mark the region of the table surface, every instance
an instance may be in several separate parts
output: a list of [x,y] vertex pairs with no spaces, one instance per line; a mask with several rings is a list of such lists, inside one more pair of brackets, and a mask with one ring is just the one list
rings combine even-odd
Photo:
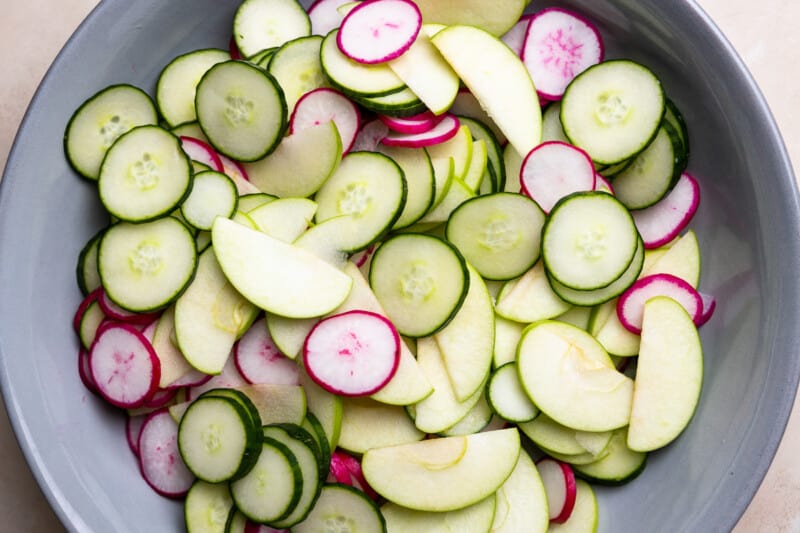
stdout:
[[[794,0],[762,0],[757,4],[743,0],[699,0],[700,4],[715,21],[742,56],[764,93],[779,124],[793,161],[800,161],[800,113],[795,113],[794,104],[800,101],[800,36],[794,22],[800,14],[800,4]],[[4,167],[14,136],[30,99],[47,68],[72,32],[91,9],[97,4],[97,0],[28,0],[24,2],[5,2],[0,23],[0,63],[4,74],[0,79],[0,170]],[[778,533],[800,532],[800,461],[795,454],[800,447],[800,401],[796,401],[792,416],[776,456],[758,492],[734,531],[740,533],[768,531]],[[3,530],[20,532],[59,531],[63,529],[38,488],[23,458],[8,422],[5,410],[0,408],[0,509]]]

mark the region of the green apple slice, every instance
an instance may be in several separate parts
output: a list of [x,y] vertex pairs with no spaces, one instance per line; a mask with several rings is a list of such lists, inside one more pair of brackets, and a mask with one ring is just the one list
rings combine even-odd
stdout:
[[[478,28],[470,26],[451,26],[435,35],[432,41],[519,154],[526,154],[540,143],[542,134],[542,117],[537,93],[527,69],[518,57],[498,38]],[[481,3],[481,11],[487,12],[500,11],[495,4],[488,10],[485,3]],[[463,9],[460,2],[457,9]]]
[[301,424],[306,415],[307,403],[306,394],[303,387],[296,385],[258,384],[236,386],[236,389],[247,395],[257,410],[263,425],[278,423],[284,423]]
[[499,315],[495,316],[495,335],[493,363],[494,368],[498,368],[504,364],[515,361],[518,343],[526,326],[525,324],[507,319]]
[[580,479],[576,479],[576,498],[572,513],[566,522],[560,524],[556,523],[552,523],[549,529],[549,533],[584,533],[588,532],[592,533],[597,531],[598,515],[598,507],[596,497],[592,488],[588,483]]
[[518,368],[523,387],[533,402],[551,418],[563,425],[577,430],[592,431],[606,431],[625,426],[629,421],[633,390],[633,381],[617,371],[607,353],[597,341],[585,331],[572,325],[555,321],[542,321],[533,324],[524,332],[518,348]]
[[217,217],[212,228],[213,250],[226,277],[238,291],[255,305],[269,312],[293,318],[307,318],[324,315],[342,303],[349,293],[352,285],[352,278],[338,269],[307,251],[231,221]]
[[308,227],[317,209],[317,203],[307,198],[281,198],[249,211],[247,215],[255,224],[257,229],[273,237],[288,243],[295,241]]
[[496,492],[497,502],[494,520],[490,530],[493,533],[516,533],[522,531],[533,533],[547,533],[549,521],[548,504],[544,487],[535,464],[526,452],[521,452],[518,461],[511,475]]
[[414,532],[437,533],[448,533],[452,532],[465,533],[485,533],[490,530],[495,512],[496,499],[494,494],[465,508],[446,512],[430,512],[413,510],[402,507],[393,503],[386,503],[381,508],[381,512],[386,520],[387,532],[391,533]]
[[498,296],[496,307],[497,314],[513,321],[524,323],[530,323],[540,320],[557,317],[570,309],[571,305],[560,299],[551,288],[543,265],[543,261],[539,260],[522,276],[506,283]]
[[640,336],[631,332],[622,325],[616,312],[617,298],[593,308],[589,331],[601,344],[608,353],[616,356],[625,357],[635,356],[639,353]]
[[343,407],[341,429],[338,446],[343,449],[360,454],[372,448],[384,447],[421,441],[426,435],[417,429],[403,407],[384,404],[365,398],[343,398],[342,407]]
[[699,283],[701,260],[699,245],[695,232],[690,230],[673,244],[646,269],[642,270],[640,277],[657,273],[668,273],[685,280],[696,289]]
[[456,2],[452,0],[415,0],[420,9],[425,23],[438,23],[448,25],[463,24],[480,28],[496,36],[500,36],[506,33],[520,18],[528,2],[527,0],[496,0],[489,5],[483,0],[460,0]]
[[681,305],[668,297],[654,297],[645,303],[640,349],[636,373],[630,422],[627,441],[630,450],[646,452],[665,446],[674,440],[689,423],[696,408],[702,386],[703,372],[703,357],[701,344],[697,329],[689,315]]
[[300,373],[300,384],[305,393],[308,412],[313,413],[320,423],[329,443],[331,451],[337,447],[341,431],[342,415],[343,410],[342,405],[342,398],[327,391],[319,386],[312,380],[301,366]]
[[177,346],[174,327],[175,307],[174,305],[166,309],[158,319],[152,342],[153,348],[159,360],[161,370],[159,386],[163,389],[193,369]]
[[393,503],[412,509],[424,511],[449,511],[463,508],[478,502],[494,493],[508,478],[516,465],[520,452],[520,438],[516,427],[464,436],[433,439],[385,448],[373,448],[365,453],[362,460],[362,469],[367,482],[380,494]]

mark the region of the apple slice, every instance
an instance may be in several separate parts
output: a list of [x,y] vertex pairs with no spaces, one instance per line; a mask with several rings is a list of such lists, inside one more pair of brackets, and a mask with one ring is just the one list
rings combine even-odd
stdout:
[[166,309],[161,315],[156,323],[152,344],[160,363],[161,369],[159,387],[165,388],[192,370],[191,366],[177,346],[175,340],[174,326],[175,306],[173,305]]
[[415,0],[420,9],[425,23],[438,23],[448,25],[460,24],[478,27],[496,36],[501,36],[514,26],[523,14],[524,7],[528,4],[528,0],[495,0],[489,7],[484,0],[460,0],[456,2],[452,0]]
[[549,282],[543,265],[543,261],[539,260],[536,264],[520,277],[506,283],[497,298],[496,309],[497,314],[507,319],[522,323],[531,323],[539,320],[557,317],[570,309],[570,305],[559,298],[552,289]]
[[701,259],[699,245],[694,231],[690,230],[668,248],[648,266],[642,269],[641,278],[651,274],[662,273],[671,274],[684,280],[696,289],[699,283]]
[[249,384],[234,387],[238,390],[246,394],[258,411],[263,425],[281,423],[301,424],[306,416],[307,402],[305,391],[303,387],[296,385],[260,384]]
[[485,533],[490,530],[495,512],[496,500],[495,494],[465,508],[446,512],[430,512],[408,509],[392,503],[386,503],[381,508],[381,513],[386,520],[387,532],[415,532],[438,533],[456,532],[461,533]]
[[449,511],[463,508],[478,502],[494,493],[508,478],[516,465],[521,448],[519,434],[515,428],[479,433],[466,436],[441,438],[384,448],[374,448],[363,454],[362,465],[364,476],[373,489],[388,500],[404,507],[424,511]]
[[403,407],[384,404],[365,398],[343,398],[342,403],[343,408],[341,430],[338,445],[341,449],[360,454],[371,448],[383,447],[420,441],[424,438],[425,434],[417,429]]
[[547,496],[539,473],[534,463],[527,453],[523,452],[519,455],[518,461],[511,475],[496,492],[497,502],[494,520],[490,532],[495,533],[517,533],[521,531],[532,533],[544,533],[548,531],[549,516]]
[[633,395],[633,401],[627,442],[630,450],[646,452],[665,446],[674,440],[688,424],[696,408],[702,386],[703,372],[703,358],[701,342],[694,322],[680,304],[668,297],[658,296],[648,300],[645,306],[640,348]]
[[273,237],[288,243],[295,241],[308,227],[317,209],[317,203],[307,198],[281,198],[249,211],[247,214],[259,230]]
[[341,430],[342,416],[342,398],[330,393],[315,383],[301,366],[300,375],[300,386],[305,392],[307,407],[307,411],[316,416],[324,432],[330,445],[331,450],[335,449],[338,444]]
[[257,231],[249,229],[232,221],[217,217],[212,228],[213,250],[225,275],[234,287],[249,300],[266,311],[288,317],[305,318],[324,315],[340,305],[348,295],[352,285],[352,278],[327,262],[306,251]]
[[[435,34],[432,41],[494,122],[520,154],[527,154],[540,143],[542,134],[542,116],[536,89],[524,64],[500,39],[478,28],[470,26],[452,26]],[[490,10],[481,2],[481,12],[503,11],[496,4]],[[466,11],[459,2],[457,9]]]

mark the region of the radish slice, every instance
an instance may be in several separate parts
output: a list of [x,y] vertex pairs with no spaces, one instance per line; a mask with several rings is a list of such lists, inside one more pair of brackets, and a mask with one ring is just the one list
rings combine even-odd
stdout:
[[567,521],[574,508],[577,490],[573,471],[569,464],[561,462],[548,458],[537,461],[536,465],[543,483],[548,502],[550,522],[563,523]]
[[234,357],[230,356],[226,362],[220,374],[213,375],[203,383],[199,385],[193,386],[187,389],[187,400],[194,400],[206,391],[216,388],[234,388],[249,384],[239,372],[235,364]]
[[699,292],[703,305],[702,311],[699,318],[696,322],[696,324],[698,327],[706,323],[710,319],[714,312],[716,308],[716,300],[713,295],[703,293]]
[[530,20],[533,16],[532,14],[522,15],[516,24],[500,38],[517,56],[521,57]]
[[169,389],[158,389],[143,403],[143,407],[156,409],[164,407],[173,401],[178,391],[177,387]]
[[595,186],[594,190],[597,191],[607,192],[608,193],[614,195],[614,190],[612,184],[604,177],[601,174],[597,173],[595,175]]
[[577,75],[589,67],[602,61],[604,54],[604,46],[599,33],[593,24],[576,14],[560,8],[548,8],[540,11],[530,20],[521,55],[523,61],[531,75],[538,93],[541,97],[551,100],[560,100],[567,86]]
[[561,198],[575,192],[594,190],[596,185],[596,175],[593,164],[589,156],[581,149],[560,141],[548,141],[537,146],[525,157],[520,171],[521,191],[534,200],[547,214]]
[[245,169],[242,164],[222,154],[216,153],[220,161],[222,168],[221,172],[232,178],[235,182],[237,177],[243,179],[241,180],[249,181],[249,177]]
[[163,409],[150,414],[142,425],[138,441],[139,459],[141,472],[145,480],[157,493],[170,498],[179,498],[185,496],[194,481],[194,476],[185,465],[178,449],[177,439],[178,431],[178,425],[167,410]]
[[350,151],[376,151],[380,141],[390,132],[389,128],[381,121],[377,119],[365,123],[360,129]]
[[174,388],[176,389],[184,387],[194,387],[202,385],[208,382],[213,376],[202,372],[196,369],[191,369],[185,374],[167,386],[166,388]]
[[342,141],[343,154],[349,152],[354,143],[358,133],[361,119],[357,106],[345,96],[337,91],[329,88],[319,88],[305,94],[298,101],[292,114],[290,122],[290,134],[315,126],[333,121],[337,127]]
[[355,253],[350,259],[359,269],[366,264],[369,259],[370,259],[376,248],[374,244],[366,249],[360,252]]
[[158,318],[158,313],[136,313],[123,309],[109,299],[104,290],[100,289],[97,297],[98,303],[103,312],[110,320],[124,322],[137,325],[148,325]]
[[146,419],[148,418],[149,414],[133,415],[129,414],[126,419],[125,428],[127,441],[131,450],[137,458],[139,455],[139,448],[138,446],[141,429]]
[[239,60],[244,59],[235,41],[235,37],[232,35],[229,41],[229,52],[231,59],[235,60]]
[[703,302],[701,296],[691,285],[681,278],[668,274],[659,273],[643,277],[638,280],[621,295],[617,302],[617,314],[620,321],[625,328],[635,334],[641,334],[644,306],[646,301],[656,296],[668,296],[682,305],[692,318],[695,324],[699,322],[703,309]]
[[307,337],[303,349],[303,363],[310,377],[319,385],[330,392],[346,396],[360,396],[373,394],[386,385],[396,372],[400,356],[400,338],[394,326],[383,316],[367,311],[355,310],[327,317],[316,324]]
[[338,10],[341,6],[352,2],[352,0],[317,0],[308,8],[308,15],[311,23],[312,35],[326,36],[331,31],[340,27],[343,17]]
[[361,464],[354,456],[338,451],[333,453],[338,455],[339,459],[346,470],[349,474],[350,478],[350,485],[360,489],[372,499],[377,501],[379,497],[378,495],[367,482],[363,474]]
[[223,165],[217,152],[208,144],[196,138],[185,136],[181,136],[180,138],[183,151],[187,154],[190,159],[208,166],[213,170],[219,172],[223,172]]
[[454,137],[460,128],[460,122],[454,115],[444,115],[441,121],[433,128],[423,133],[413,134],[390,133],[380,141],[383,145],[391,146],[417,148],[430,146],[442,143]]
[[365,64],[373,64],[385,62],[400,56],[414,43],[422,26],[422,15],[416,4],[409,0],[366,0],[351,10],[342,22],[337,37],[337,44],[342,53],[355,61]]
[[663,198],[653,206],[640,210],[631,211],[636,226],[643,240],[645,248],[651,249],[660,247],[673,240],[688,225],[698,208],[700,199],[700,190],[697,181],[687,173],[683,173],[671,191]]
[[249,383],[291,385],[299,385],[299,369],[295,362],[284,355],[277,347],[271,337],[267,328],[265,318],[261,319],[255,322],[234,346],[234,363],[241,376]]
[[95,394],[97,394],[97,388],[91,375],[91,370],[89,364],[89,352],[81,347],[79,350],[78,359],[78,364],[79,376],[86,389]]
[[289,530],[281,529],[275,529],[267,525],[254,522],[248,520],[245,525],[243,533],[289,533]]
[[153,394],[157,387],[160,377],[160,361],[148,340],[136,329],[132,325],[109,322],[100,327],[89,354],[90,374],[99,394],[108,402],[118,407],[127,408],[139,407]]
[[440,122],[441,118],[429,112],[404,118],[381,115],[378,118],[391,130],[399,133],[410,134],[414,134],[423,133],[430,130]]
[[83,316],[89,306],[98,299],[103,290],[101,286],[86,295],[79,305],[73,318],[73,328],[76,333],[80,333],[80,327]]

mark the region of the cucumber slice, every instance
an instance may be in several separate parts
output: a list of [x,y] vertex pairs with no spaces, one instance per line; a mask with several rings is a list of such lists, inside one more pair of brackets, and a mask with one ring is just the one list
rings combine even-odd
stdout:
[[180,213],[184,220],[193,227],[200,230],[210,231],[214,219],[218,216],[229,218],[235,213],[238,203],[238,195],[235,184],[227,175],[213,171],[203,171],[194,175],[192,190],[181,206]]
[[198,479],[191,487],[184,501],[184,516],[187,533],[225,533],[227,519],[234,507],[227,484],[213,484]]
[[361,491],[352,487],[340,484],[330,484],[324,486],[314,507],[305,520],[292,528],[292,533],[317,533],[342,527],[344,531],[355,532],[386,533],[386,523],[380,511],[373,501]]
[[447,239],[455,245],[468,261],[484,278],[496,280],[510,279],[521,275],[534,265],[539,257],[541,229],[546,217],[540,207],[531,199],[520,194],[506,193],[498,193],[490,195],[480,196],[462,203],[451,215],[447,223],[446,232]]
[[173,211],[183,200],[190,191],[192,176],[190,161],[182,149],[179,139],[167,131],[157,126],[140,126],[122,135],[109,150],[101,166],[98,181],[98,190],[101,202],[108,211],[118,219],[133,222],[143,222],[161,217]]
[[351,99],[367,109],[376,113],[397,117],[406,117],[415,115],[426,111],[427,107],[410,89],[404,86],[399,90],[387,95],[371,96],[360,96],[356,94],[350,94]]
[[630,450],[627,445],[627,428],[623,428],[614,432],[608,445],[608,454],[604,457],[595,462],[582,465],[575,465],[573,469],[577,475],[591,482],[609,485],[619,485],[631,481],[643,471],[646,465],[647,453]]
[[100,242],[98,252],[98,268],[103,285],[109,298],[120,307],[133,312],[145,312],[165,307],[178,298],[193,278],[196,269],[197,259],[194,238],[186,226],[175,218],[167,217],[143,224],[116,223],[105,232]]
[[603,164],[614,164],[629,158],[644,149],[655,136],[664,114],[665,102],[664,91],[658,78],[646,67],[629,60],[611,60],[592,66],[577,76],[566,89],[561,106],[561,122],[565,133],[573,144],[585,150],[595,162]]
[[407,148],[379,145],[378,150],[396,162],[402,170],[406,181],[407,189],[406,201],[402,212],[393,225],[393,229],[397,229],[407,227],[419,220],[432,206],[435,194],[434,172],[430,157],[425,149],[417,148]]
[[139,88],[130,85],[122,84],[108,87],[93,95],[76,110],[68,122],[64,137],[64,148],[67,159],[74,170],[87,179],[94,180],[98,178],[101,164],[108,150],[120,136],[138,126],[157,124],[158,118],[156,108],[149,96]]
[[545,267],[551,278],[568,287],[581,290],[595,289],[608,286],[627,270],[636,252],[639,236],[629,211],[614,197],[602,192],[582,192],[572,194],[560,200],[551,211],[542,231],[542,254]]
[[215,64],[230,60],[230,55],[228,51],[217,49],[201,49],[182,54],[174,59],[162,70],[156,85],[156,101],[162,117],[171,127],[196,120],[195,103],[195,93],[197,85],[204,74]]
[[410,337],[421,337],[433,334],[444,327],[455,315],[461,306],[469,288],[468,273],[465,261],[455,247],[438,238],[421,234],[400,234],[384,242],[373,255],[370,272],[370,285],[398,331]]
[[318,36],[299,37],[286,43],[272,54],[268,65],[267,70],[276,80],[283,90],[286,100],[288,112],[290,117],[298,100],[305,94],[315,89],[328,86],[320,61],[320,50],[322,42],[322,37]]
[[103,234],[107,228],[103,228],[89,239],[80,252],[76,268],[76,276],[78,286],[84,296],[101,286],[101,281],[98,269],[98,247]]
[[513,422],[524,422],[532,420],[539,414],[539,410],[531,401],[523,389],[519,379],[516,363],[511,362],[496,369],[491,376],[487,385],[487,399],[493,411],[506,420]]
[[257,67],[243,61],[230,61],[217,64],[207,71],[197,86],[195,102],[198,121],[205,135],[213,147],[223,154],[239,161],[253,161],[265,157],[280,143],[287,126],[287,109],[283,91],[273,77]]
[[310,19],[301,5],[295,0],[244,0],[239,6],[234,17],[233,26],[233,34],[236,45],[244,57],[251,57],[263,50],[278,47],[291,40],[311,34],[311,26]]

